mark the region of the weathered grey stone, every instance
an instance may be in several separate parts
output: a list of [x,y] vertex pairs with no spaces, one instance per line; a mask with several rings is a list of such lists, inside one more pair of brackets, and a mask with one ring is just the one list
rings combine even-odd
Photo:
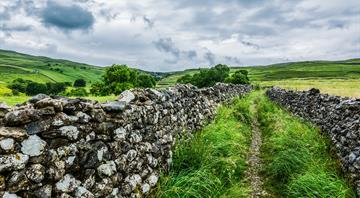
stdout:
[[10,107],[5,104],[1,102],[0,103],[0,118],[4,117],[6,114],[7,113],[9,112],[10,108]]
[[111,101],[113,102],[109,102],[102,104],[102,108],[107,112],[116,112],[123,111],[126,107],[126,103],[124,101],[118,102],[120,101]]
[[0,141],[0,146],[2,150],[7,151],[13,150],[14,146],[14,139],[10,138],[6,138],[1,140]]
[[122,127],[118,128],[114,131],[114,138],[117,142],[118,141],[122,142],[126,140],[126,135],[127,135],[126,131],[127,130]]
[[12,138],[17,140],[20,139],[24,139],[22,138],[27,137],[27,134],[25,130],[21,128],[9,127],[0,127],[0,137],[8,138]]
[[109,161],[104,164],[100,165],[97,169],[97,172],[98,170],[100,176],[104,175],[109,176],[113,175],[116,171],[116,163],[115,165],[114,161]]
[[67,193],[75,191],[79,186],[80,182],[75,179],[71,174],[66,174],[63,179],[62,179],[58,182],[57,182],[55,186],[55,190],[60,191],[58,192],[63,192]]
[[28,100],[28,102],[33,103],[35,103],[41,100],[46,98],[50,98],[48,95],[44,94],[38,94],[32,97],[32,98]]
[[22,198],[20,197],[15,194],[7,192],[5,192],[2,198]]
[[5,116],[5,120],[6,124],[10,126],[14,126],[28,123],[32,121],[35,121],[40,119],[40,115],[38,111],[34,109],[26,109],[24,110],[17,110],[8,112]]
[[60,128],[59,128],[61,135],[65,136],[66,137],[70,140],[77,140],[78,138],[79,132],[77,128],[78,127],[72,126],[64,126]]
[[135,95],[131,92],[133,91],[127,90],[125,91],[123,91],[120,95],[118,99],[118,101],[123,102],[125,102],[125,104],[128,104],[135,99]]
[[45,175],[45,167],[40,164],[32,164],[26,171],[26,175],[28,179],[36,183],[39,183],[44,179]]
[[29,157],[30,156],[19,153],[15,153],[17,154],[1,155],[0,156],[0,173],[4,171],[15,170],[19,170],[24,169],[29,159]]
[[34,191],[34,195],[38,198],[51,198],[52,196],[52,185],[46,185],[39,188],[39,189]]
[[17,192],[23,190],[27,190],[29,185],[29,182],[26,176],[24,171],[15,171],[11,173],[9,178],[7,182],[7,189],[11,192]]
[[80,187],[77,188],[75,192],[75,197],[78,198],[93,198],[95,197],[90,191],[85,188],[80,186]]
[[88,123],[91,119],[91,117],[85,113],[81,112],[79,112],[75,115],[79,118],[79,122],[84,123]]
[[31,135],[37,134],[47,130],[50,128],[50,123],[49,123],[46,121],[38,121],[36,122],[32,122],[26,125],[25,124],[25,128],[28,134]]
[[21,144],[22,145],[21,148],[22,153],[23,153],[32,157],[33,156],[38,156],[42,154],[45,148],[46,144],[47,143],[36,135],[30,135],[28,139],[24,140]]

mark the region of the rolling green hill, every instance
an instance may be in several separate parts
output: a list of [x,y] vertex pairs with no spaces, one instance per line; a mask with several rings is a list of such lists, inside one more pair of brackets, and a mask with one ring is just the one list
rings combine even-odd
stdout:
[[103,68],[86,64],[73,62],[68,60],[54,59],[49,58],[40,56],[35,56],[19,53],[12,51],[0,50],[0,83],[6,84],[17,78],[20,78],[35,81],[40,83],[51,82],[72,82],[77,79],[82,78],[86,80],[90,84],[98,80],[101,76],[103,72]]
[[[349,59],[351,60],[337,61],[315,61],[295,62],[276,64],[265,66],[237,67],[231,67],[231,73],[232,73],[239,69],[244,69],[248,70],[250,79],[252,83],[267,86],[279,86],[285,88],[299,90],[306,90],[315,87],[326,93],[345,96],[360,97],[360,59]],[[192,69],[179,72],[175,72],[163,79],[158,83],[158,87],[165,87],[170,86],[176,83],[177,79],[186,74],[193,74],[200,71],[197,69]]]

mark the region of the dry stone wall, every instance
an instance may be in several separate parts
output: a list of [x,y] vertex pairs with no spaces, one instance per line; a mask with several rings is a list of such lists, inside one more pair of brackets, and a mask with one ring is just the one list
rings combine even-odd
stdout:
[[278,103],[295,114],[321,127],[323,131],[327,133],[331,139],[335,150],[342,163],[343,171],[349,175],[355,186],[358,195],[360,195],[360,99],[354,99],[324,94],[320,94],[320,90],[314,89],[300,92],[290,91],[274,87],[275,88],[268,89],[266,93],[270,99]]
[[245,94],[252,90],[251,86],[242,86],[218,84],[211,88],[201,89],[188,85],[179,85],[165,90],[145,89],[137,89],[123,92],[118,100],[101,104],[97,102],[81,99],[71,99],[59,97],[51,97],[41,94],[34,97],[24,104],[11,109],[0,103],[0,197],[8,198],[25,197],[38,197],[42,198],[55,197],[69,198],[74,197],[90,198],[95,197],[145,197],[158,182],[160,171],[167,170],[171,162],[172,155],[171,151],[176,139],[189,137],[206,123],[209,119],[213,118],[217,105],[233,97]]

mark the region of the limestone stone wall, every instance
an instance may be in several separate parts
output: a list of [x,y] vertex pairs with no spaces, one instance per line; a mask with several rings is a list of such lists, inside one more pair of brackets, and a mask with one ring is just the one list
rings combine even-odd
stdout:
[[343,171],[349,175],[355,186],[358,195],[360,195],[360,99],[352,99],[344,97],[335,96],[324,94],[320,94],[319,90],[315,89],[300,92],[290,91],[274,87],[270,89],[266,92],[270,99],[278,103],[295,114],[307,120],[308,120],[322,128],[322,130],[328,134],[333,144],[335,150],[342,163]]
[[165,90],[145,89],[137,89],[123,92],[117,101],[102,103],[81,99],[71,99],[55,96],[37,95],[21,106],[11,108],[0,103],[0,197],[10,198],[17,197],[38,197],[42,198],[53,197],[145,197],[157,183],[161,170],[166,171],[171,163],[172,155],[172,148],[177,138],[189,137],[206,123],[209,119],[213,118],[217,105],[233,97],[245,94],[252,90],[251,86],[217,84],[212,88],[200,89],[187,85],[179,85]]

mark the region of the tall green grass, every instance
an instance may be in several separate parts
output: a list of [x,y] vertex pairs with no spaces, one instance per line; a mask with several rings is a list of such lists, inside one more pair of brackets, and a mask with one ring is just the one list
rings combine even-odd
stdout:
[[348,184],[345,179],[340,176],[338,162],[330,153],[330,144],[327,139],[321,134],[319,130],[299,119],[292,116],[271,102],[263,96],[259,103],[259,118],[263,134],[264,141],[262,151],[262,155],[264,166],[263,174],[266,176],[267,180],[265,184],[268,191],[275,197],[287,197],[291,198],[308,197],[334,197],[338,198],[355,197],[353,189]]
[[251,102],[250,97],[242,99],[236,99],[231,106],[223,106],[218,109],[218,114],[213,123],[210,124],[201,131],[197,133],[193,139],[189,141],[178,143],[175,149],[174,153],[172,166],[168,175],[163,175],[156,193],[156,197],[180,197],[184,198],[191,197],[199,198],[208,197],[248,197],[249,190],[249,186],[244,180],[244,173],[246,169],[246,157],[250,143],[251,133],[251,128],[248,122],[251,116],[249,109]]

